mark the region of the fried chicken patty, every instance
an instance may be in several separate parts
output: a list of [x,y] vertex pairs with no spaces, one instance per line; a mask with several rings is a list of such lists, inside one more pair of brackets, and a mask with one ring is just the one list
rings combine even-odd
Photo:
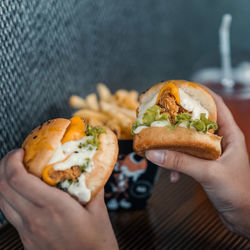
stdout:
[[76,180],[81,174],[82,172],[79,166],[73,166],[70,168],[65,170],[53,171],[50,172],[50,177],[58,183],[66,179]]
[[172,95],[171,94],[169,90],[165,90],[162,94],[159,100],[158,104],[162,109],[162,113],[167,113],[169,116],[169,121],[170,119],[171,123],[175,123],[175,117],[180,113],[192,113],[185,109],[180,105],[178,105],[174,96]]

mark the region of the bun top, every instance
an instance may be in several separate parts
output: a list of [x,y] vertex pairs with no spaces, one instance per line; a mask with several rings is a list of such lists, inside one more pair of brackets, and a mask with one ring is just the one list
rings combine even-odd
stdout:
[[209,114],[208,119],[215,122],[217,121],[217,110],[215,102],[213,98],[206,88],[197,83],[187,81],[183,80],[168,80],[170,81],[165,81],[157,84],[153,86],[140,96],[140,105],[149,101],[166,85],[170,83],[174,84],[175,85],[187,93],[191,98],[196,100],[197,101],[207,110]]
[[41,177],[43,169],[48,163],[57,147],[64,135],[66,130],[70,123],[69,119],[57,118],[59,119],[50,120],[34,129],[27,137],[23,143],[22,147],[25,151],[24,164],[29,172],[39,177]]

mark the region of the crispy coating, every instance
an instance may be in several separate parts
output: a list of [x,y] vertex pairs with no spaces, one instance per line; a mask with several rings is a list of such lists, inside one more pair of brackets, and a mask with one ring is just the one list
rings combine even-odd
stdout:
[[158,105],[162,108],[162,113],[168,113],[171,123],[175,123],[175,117],[180,113],[192,113],[185,109],[180,105],[178,105],[175,98],[169,91],[170,90],[165,90],[160,97]]
[[49,173],[51,178],[56,182],[58,183],[63,180],[68,179],[76,180],[81,174],[82,173],[80,168],[78,167],[80,166],[73,166],[69,169],[56,171],[52,171]]

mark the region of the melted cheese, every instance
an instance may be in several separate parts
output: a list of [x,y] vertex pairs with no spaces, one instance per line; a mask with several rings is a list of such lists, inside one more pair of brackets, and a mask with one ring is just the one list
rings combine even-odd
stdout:
[[180,102],[179,89],[175,84],[171,82],[167,84],[161,88],[158,94],[157,100],[156,103],[158,104],[159,101],[164,91],[167,90],[175,97],[177,104],[180,104]]
[[71,122],[66,131],[62,140],[60,141],[63,143],[65,143],[72,140],[77,140],[85,136],[85,124],[82,119],[78,116],[75,116],[71,118],[70,121]]

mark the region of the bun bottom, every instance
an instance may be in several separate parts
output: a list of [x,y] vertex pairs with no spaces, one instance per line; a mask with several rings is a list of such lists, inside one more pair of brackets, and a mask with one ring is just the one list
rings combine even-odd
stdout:
[[223,138],[216,135],[210,133],[204,134],[195,130],[181,127],[178,127],[173,130],[171,130],[166,127],[150,127],[144,129],[139,133],[134,136],[133,148],[136,153],[141,156],[145,156],[145,151],[151,149],[166,149],[180,152],[192,155],[201,158],[205,159],[214,160],[219,158],[221,154],[221,139]]

